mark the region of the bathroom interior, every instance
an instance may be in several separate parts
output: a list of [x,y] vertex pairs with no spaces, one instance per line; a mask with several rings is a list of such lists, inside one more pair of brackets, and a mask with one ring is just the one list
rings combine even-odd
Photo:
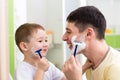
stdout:
[[[20,25],[26,22],[38,23],[39,24],[44,26],[47,32],[48,37],[50,46],[49,50],[47,54],[47,59],[53,63],[57,67],[60,69],[61,69],[65,61],[69,58],[71,54],[69,49],[65,42],[62,41],[62,36],[65,31],[66,23],[66,18],[71,11],[81,6],[89,5],[93,5],[97,7],[104,15],[106,19],[107,23],[107,27],[105,35],[105,39],[109,45],[117,49],[118,50],[120,50],[120,14],[120,0],[8,0],[8,28],[7,26],[8,32],[8,51],[6,55],[8,57],[4,57],[5,59],[8,58],[6,62],[5,63],[6,63],[8,67],[7,67],[13,79],[14,77],[14,72],[15,68],[19,62],[23,60],[24,56],[22,54],[18,49],[15,43],[14,39],[14,35],[15,31],[18,27]],[[86,58],[82,55],[78,55],[79,60],[82,65],[85,62]],[[0,66],[4,63],[3,58],[1,56],[3,55],[1,51],[0,54]],[[86,80],[85,75],[83,75],[83,80]],[[4,66],[0,67],[0,68],[1,71],[3,67]],[[2,37],[0,37],[0,42],[2,39]],[[0,36],[3,36],[2,35],[2,33],[0,33]],[[2,48],[2,46],[0,46],[1,50]],[[1,72],[0,76],[1,74],[2,76],[2,71]]]

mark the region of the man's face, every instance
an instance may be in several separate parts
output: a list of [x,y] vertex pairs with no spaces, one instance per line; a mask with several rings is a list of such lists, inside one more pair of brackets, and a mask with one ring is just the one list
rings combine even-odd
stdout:
[[68,21],[67,25],[66,30],[62,38],[63,41],[67,41],[66,42],[71,50],[73,47],[72,42],[71,44],[71,40],[74,35],[79,36],[80,35],[79,32],[78,28],[75,26],[75,23],[69,23]]

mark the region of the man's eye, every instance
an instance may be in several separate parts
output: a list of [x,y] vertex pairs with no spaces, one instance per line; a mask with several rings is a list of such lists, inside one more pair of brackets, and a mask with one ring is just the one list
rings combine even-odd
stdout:
[[70,34],[72,32],[67,31],[66,33]]

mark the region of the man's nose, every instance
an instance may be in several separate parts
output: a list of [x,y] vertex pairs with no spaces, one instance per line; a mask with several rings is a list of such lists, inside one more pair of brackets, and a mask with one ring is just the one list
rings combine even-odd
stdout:
[[67,39],[68,39],[66,35],[64,34],[62,38],[63,41],[67,41]]

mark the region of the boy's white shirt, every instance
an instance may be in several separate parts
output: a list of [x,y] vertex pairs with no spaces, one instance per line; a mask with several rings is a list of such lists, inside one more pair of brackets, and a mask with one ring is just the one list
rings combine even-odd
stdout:
[[[15,80],[34,80],[34,78],[37,68],[28,63],[23,61],[22,63],[21,61],[20,65],[19,63],[15,71]],[[51,63],[50,62],[50,66],[48,70],[49,71],[46,71],[44,76],[44,80],[62,80],[62,79],[64,75],[62,72],[63,71],[61,71],[57,68]]]

